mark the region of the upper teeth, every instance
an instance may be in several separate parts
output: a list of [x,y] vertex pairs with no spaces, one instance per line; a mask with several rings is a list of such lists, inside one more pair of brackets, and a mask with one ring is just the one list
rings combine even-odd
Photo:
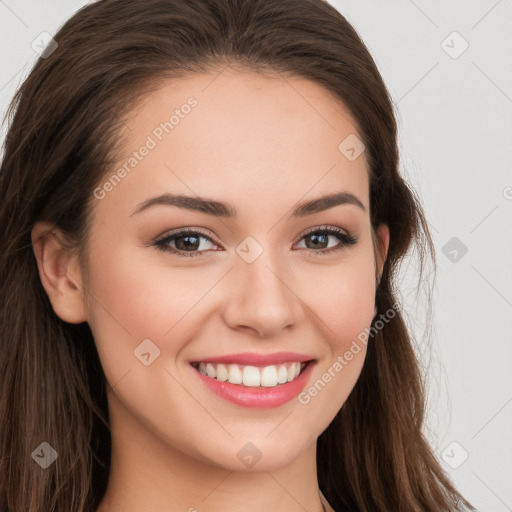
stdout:
[[200,362],[198,368],[200,373],[223,382],[227,381],[232,384],[242,384],[249,387],[260,387],[258,386],[271,387],[293,381],[299,374],[305,363],[295,362],[284,363],[280,365],[272,365],[260,368],[253,366],[247,366],[235,364],[205,363]]

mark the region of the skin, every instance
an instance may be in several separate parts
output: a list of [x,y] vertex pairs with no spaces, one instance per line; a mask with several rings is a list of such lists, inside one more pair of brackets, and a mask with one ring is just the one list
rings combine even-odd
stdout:
[[[128,115],[122,137],[119,167],[144,143],[155,128],[193,95],[199,103],[120,183],[94,204],[87,247],[87,276],[74,254],[64,251],[58,229],[47,235],[48,223],[36,223],[32,235],[42,283],[58,316],[66,322],[90,324],[107,380],[113,449],[111,473],[107,493],[98,510],[102,512],[221,510],[252,512],[267,510],[322,512],[316,472],[316,440],[333,419],[356,384],[366,353],[364,347],[328,385],[305,405],[294,399],[278,407],[258,410],[232,404],[208,391],[188,362],[192,360],[240,352],[269,353],[287,351],[309,354],[318,360],[306,388],[322,376],[374,318],[376,278],[381,273],[389,243],[389,229],[383,224],[376,232],[379,245],[374,247],[369,212],[369,187],[366,154],[350,162],[337,147],[349,134],[360,136],[353,118],[327,90],[312,81],[230,70],[164,82],[159,90],[148,95]],[[238,213],[234,220],[161,204],[132,216],[139,203],[164,192],[203,196],[232,204]],[[173,230],[199,227],[210,239],[201,239],[202,256],[186,258],[150,246],[155,240]],[[363,202],[365,209],[346,203],[302,218],[287,217],[298,202],[330,194],[336,191],[349,191]],[[315,251],[342,243],[332,234],[318,250],[303,233],[311,227],[335,226],[357,237],[357,244],[315,257]],[[147,367],[133,355],[143,339],[151,339],[161,354]],[[235,250],[250,235],[264,250],[250,265]],[[245,467],[236,453],[250,441],[263,455],[253,467]]]

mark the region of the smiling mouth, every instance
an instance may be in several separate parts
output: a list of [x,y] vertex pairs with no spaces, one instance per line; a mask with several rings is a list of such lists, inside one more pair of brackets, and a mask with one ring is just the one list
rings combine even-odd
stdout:
[[243,387],[260,387],[269,388],[276,387],[294,381],[313,360],[303,362],[296,362],[292,361],[274,365],[260,366],[253,366],[251,365],[195,362],[191,364],[197,371],[203,375],[220,382],[225,382]]

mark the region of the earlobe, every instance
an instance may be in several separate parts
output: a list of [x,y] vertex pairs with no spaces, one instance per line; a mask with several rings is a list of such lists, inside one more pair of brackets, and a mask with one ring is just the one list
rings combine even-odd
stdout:
[[47,222],[37,222],[32,229],[32,245],[38,267],[40,279],[56,314],[65,322],[76,324],[86,321],[86,317],[83,298],[80,273],[76,256],[70,254],[69,250],[63,242],[63,237],[59,230]]

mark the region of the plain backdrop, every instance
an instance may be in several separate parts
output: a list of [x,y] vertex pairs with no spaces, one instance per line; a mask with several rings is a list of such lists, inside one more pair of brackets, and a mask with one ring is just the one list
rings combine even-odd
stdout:
[[[426,322],[427,294],[416,292],[414,259],[404,262],[401,282],[402,298],[421,359],[428,370],[429,407],[427,433],[441,461],[461,491],[480,511],[503,512],[512,510],[512,288],[512,0],[449,1],[403,0],[330,0],[354,26],[368,46],[393,97],[400,132],[401,170],[423,201],[437,253],[437,278],[429,285],[430,276],[420,289],[434,285],[430,305],[434,314],[430,329]],[[87,2],[75,0],[0,0],[0,113],[2,117],[15,91],[38,57],[31,45],[44,31],[53,36],[61,24]],[[6,135],[3,127],[0,140]]]

